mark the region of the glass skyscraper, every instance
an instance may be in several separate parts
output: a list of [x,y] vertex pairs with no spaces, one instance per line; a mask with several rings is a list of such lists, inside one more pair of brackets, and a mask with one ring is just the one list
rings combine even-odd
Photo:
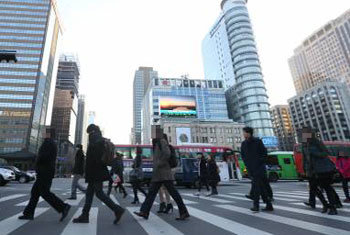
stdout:
[[229,117],[235,121],[244,123],[254,128],[257,136],[276,142],[273,131],[268,99],[262,73],[254,36],[246,4],[247,0],[224,0],[221,4],[222,12],[214,25],[203,41],[202,47],[205,75],[206,79],[215,80],[222,79],[224,83],[229,114]]
[[21,151],[21,150],[36,153],[41,140],[41,131],[46,124],[46,120],[50,120],[49,107],[52,103],[52,99],[57,69],[57,47],[61,30],[55,1],[51,0],[16,0],[6,1],[0,0],[0,50],[9,50],[16,51],[18,63],[0,63],[0,153],[7,153]]

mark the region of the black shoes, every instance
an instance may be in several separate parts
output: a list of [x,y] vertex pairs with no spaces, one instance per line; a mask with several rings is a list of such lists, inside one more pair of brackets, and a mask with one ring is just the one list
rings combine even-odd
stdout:
[[70,209],[71,209],[71,206],[67,204],[66,204],[63,210],[62,215],[60,219],[60,223],[61,222],[66,218],[68,214]]
[[129,195],[125,192],[123,196],[123,198],[125,198]]
[[34,216],[32,215],[21,215],[23,216],[19,216],[18,219],[21,220],[33,220],[34,218]]
[[163,213],[167,214],[171,211],[172,214],[173,212],[173,206],[170,202],[169,204],[167,204],[165,211]]
[[167,207],[165,202],[161,202],[163,203],[160,203],[160,206],[158,211],[156,212],[159,213],[165,213]]
[[323,213],[323,214],[328,212],[329,206],[328,205],[324,205],[322,210],[321,213]]
[[176,220],[181,221],[183,221],[190,217],[189,213],[187,212],[185,213],[180,215],[180,217],[177,217]]
[[334,207],[330,207],[329,210],[328,214],[331,215],[337,215],[338,214],[336,208]]
[[149,214],[148,213],[140,212],[134,212],[134,214],[147,220],[148,220]]
[[116,224],[119,222],[125,211],[124,209],[121,209],[116,212],[115,213],[115,219],[113,223]]
[[74,219],[73,218],[73,223],[89,223],[89,217],[85,215],[81,214],[83,215],[81,215],[78,217]]
[[274,210],[274,209],[271,203],[267,204],[266,208],[263,208],[262,211],[269,212],[275,211]]
[[131,204],[139,204],[139,200],[133,200],[135,201],[131,202]]
[[313,209],[317,208],[316,207],[315,204],[312,204],[308,202],[304,202],[305,205],[312,208]]
[[67,200],[76,200],[78,198],[76,197],[71,197],[67,198]]
[[253,200],[253,197],[250,195],[245,195],[245,197],[251,200]]
[[255,213],[258,213],[259,211],[259,207],[255,206],[250,209],[250,210]]

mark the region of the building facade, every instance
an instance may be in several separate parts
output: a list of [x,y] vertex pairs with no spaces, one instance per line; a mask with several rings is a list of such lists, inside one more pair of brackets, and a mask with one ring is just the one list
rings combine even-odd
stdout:
[[58,71],[57,76],[56,88],[59,89],[65,90],[69,90],[73,91],[75,95],[79,96],[79,88],[80,72],[80,68],[78,58],[72,55],[61,55],[59,61]]
[[288,100],[289,105],[294,129],[296,131],[300,130],[303,126],[308,126],[318,131],[322,140],[325,141],[350,141],[350,97],[349,92],[345,84],[337,82],[323,82],[306,91],[302,92],[296,96]]
[[75,140],[75,144],[84,144],[83,137],[86,130],[87,118],[86,106],[85,102],[85,96],[83,95],[79,95],[78,102],[77,120],[76,127]]
[[225,147],[233,148],[235,150],[240,151],[241,144],[244,138],[243,135],[243,130],[244,124],[236,123],[231,121],[210,121],[190,120],[178,122],[175,120],[167,120],[165,119],[160,121],[161,126],[163,127],[164,133],[166,133],[170,144],[175,146],[186,145],[207,145]]
[[225,96],[225,92],[222,80],[199,80],[183,78],[153,78],[147,91],[144,98],[142,110],[142,144],[149,144],[151,140],[151,126],[160,122],[160,120],[166,120],[169,122],[173,121],[178,123],[197,120],[206,121],[229,121]]
[[278,139],[279,145],[279,150],[286,151],[293,151],[295,143],[295,134],[293,128],[292,121],[288,105],[277,105],[271,108],[272,121],[275,135]]
[[223,0],[221,4],[222,12],[212,28],[203,41],[202,48],[205,75],[206,79],[223,80],[226,94],[229,117],[235,121],[244,123],[254,128],[258,137],[275,139],[272,126],[272,122],[269,110],[269,104],[254,36],[246,4],[247,0]]
[[141,135],[142,129],[142,103],[146,92],[152,79],[156,77],[158,77],[158,75],[157,71],[154,71],[153,68],[149,67],[139,67],[139,68],[135,73],[133,85],[133,123],[132,144],[141,144],[142,134]]
[[0,50],[11,50],[16,52],[17,59],[17,63],[0,63],[0,154],[5,153],[21,151],[28,151],[34,153],[37,151],[42,139],[42,131],[50,117],[50,105],[52,105],[54,88],[58,61],[57,56],[57,47],[61,32],[60,24],[57,12],[55,1],[47,0],[17,0],[15,1],[0,1],[0,18],[1,22],[0,29]]
[[289,60],[289,64],[297,94],[307,90],[318,84],[323,82],[331,78],[344,83],[350,88],[350,9],[336,19],[329,22],[306,39],[299,47],[295,49],[294,54]]

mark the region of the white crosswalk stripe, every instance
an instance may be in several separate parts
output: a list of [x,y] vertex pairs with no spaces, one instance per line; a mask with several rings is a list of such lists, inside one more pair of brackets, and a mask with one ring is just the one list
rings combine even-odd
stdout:
[[[274,199],[282,201],[293,202],[297,201],[293,199],[292,199],[277,197],[274,196]],[[242,197],[246,195],[242,193],[230,193],[230,194],[242,196]],[[244,199],[250,200],[251,199],[243,198]],[[238,199],[237,196],[236,199]]]
[[218,198],[212,197],[199,197],[192,194],[187,194],[188,193],[184,194],[181,194],[188,197],[197,198],[199,200],[204,200],[220,203],[232,203],[232,201],[230,201]]
[[[29,200],[22,202],[15,205],[16,206],[27,206],[29,202]],[[38,204],[44,201],[44,199],[40,197],[38,203]]]
[[79,194],[78,193],[77,198],[76,200],[68,200],[68,199],[64,202],[67,203],[72,206],[78,206],[83,198],[85,197],[85,194]]
[[[249,226],[238,223],[232,220],[227,219],[210,213],[205,212],[201,210],[190,207],[187,207],[188,210],[190,215],[204,221],[220,228],[238,235],[269,235],[271,234],[251,227]],[[226,207],[226,204],[221,206]]]
[[90,211],[89,216],[89,223],[87,224],[74,224],[72,221],[73,219],[78,217],[81,213],[81,209],[78,210],[72,218],[72,219],[67,225],[61,234],[62,235],[70,235],[74,234],[79,235],[96,235],[97,231],[97,222],[98,212],[98,208],[93,207]]
[[[22,212],[20,213],[8,218],[1,221],[0,222],[0,234],[1,234],[5,235],[10,233],[29,222],[28,220],[18,220],[18,217],[22,215],[23,215]],[[37,217],[39,216],[48,210],[50,209],[48,208],[37,208],[35,213],[35,217]]]
[[[338,210],[346,212],[349,212],[350,214],[350,209],[346,208],[345,209],[343,204],[343,208],[336,209]],[[301,202],[297,202],[299,203],[293,203],[291,204],[296,205],[305,206],[305,204]],[[316,208],[321,209],[321,206],[320,205],[316,205]],[[346,206],[348,206],[347,204]]]
[[15,199],[25,196],[25,194],[13,194],[15,195],[11,195],[0,198],[0,202],[4,202],[6,201]]
[[306,230],[317,232],[322,234],[326,234],[349,235],[349,231],[347,231],[340,229],[335,228],[304,221],[272,214],[268,213],[256,213],[254,214],[247,210],[247,209],[230,205],[216,205],[217,207],[228,210],[256,217],[263,219],[288,225],[300,228]]
[[137,216],[132,212],[137,211],[139,211],[139,208],[135,207],[127,207],[127,209],[133,216],[136,220],[147,233],[153,235],[165,235],[163,234],[170,235],[183,235],[183,233],[178,230],[174,227],[163,220],[158,216],[152,213],[150,213],[149,218],[148,220],[144,220],[144,219]]

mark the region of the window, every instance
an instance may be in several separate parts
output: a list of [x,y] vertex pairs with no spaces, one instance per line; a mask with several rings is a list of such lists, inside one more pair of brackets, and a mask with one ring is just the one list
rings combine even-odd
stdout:
[[284,159],[284,164],[289,164],[287,165],[291,164],[291,162],[290,158],[284,158],[283,161]]

